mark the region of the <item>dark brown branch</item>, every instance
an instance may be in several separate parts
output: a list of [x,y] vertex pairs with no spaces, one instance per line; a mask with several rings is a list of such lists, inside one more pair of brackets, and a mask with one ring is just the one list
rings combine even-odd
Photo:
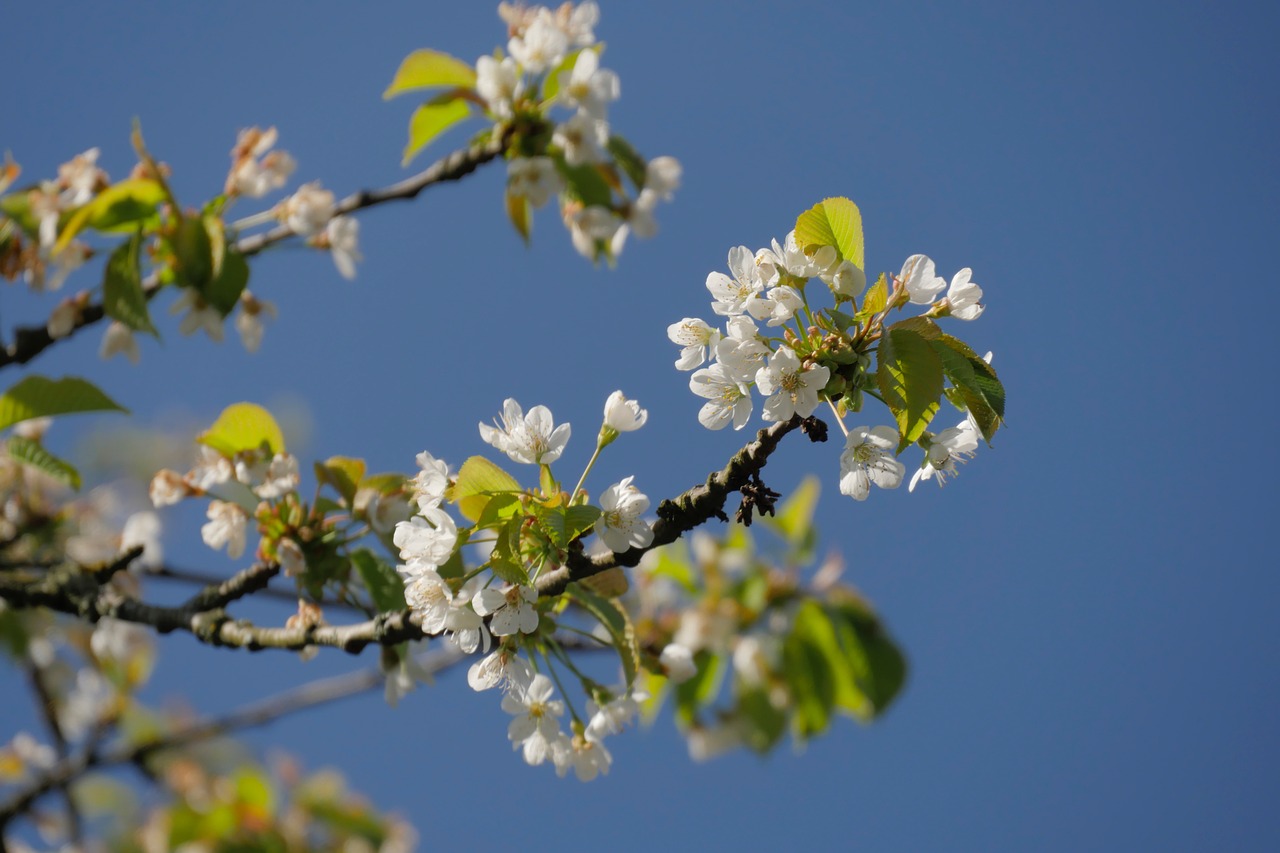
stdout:
[[[359,191],[345,198],[335,206],[335,214],[345,214],[391,201],[413,199],[429,186],[459,180],[480,166],[499,157],[505,149],[506,139],[501,136],[485,143],[451,153],[418,174],[385,188]],[[19,327],[14,330],[14,343],[0,348],[0,369],[9,365],[27,363],[59,340],[68,339],[81,329],[96,324],[104,318],[105,312],[101,303],[90,303],[83,308],[73,329],[64,338],[52,339],[45,325]],[[235,250],[246,256],[257,254],[270,245],[295,235],[285,224],[266,232],[241,238],[235,244]],[[161,289],[159,278],[152,274],[143,283],[144,293],[149,300]]]
[[705,483],[693,487],[671,500],[663,501],[657,509],[659,519],[654,526],[654,538],[650,547],[633,548],[621,553],[610,553],[593,558],[580,553],[571,553],[567,565],[538,577],[537,586],[540,596],[561,594],[569,583],[587,578],[617,566],[634,567],[649,550],[671,543],[714,517],[726,520],[725,507],[729,494],[738,490],[763,469],[769,457],[784,436],[801,426],[802,420],[798,415],[788,420],[759,431],[756,439],[734,455],[723,469],[708,476]]

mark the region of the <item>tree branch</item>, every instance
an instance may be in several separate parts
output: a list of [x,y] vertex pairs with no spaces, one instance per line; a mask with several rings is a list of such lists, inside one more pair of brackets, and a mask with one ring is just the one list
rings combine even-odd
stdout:
[[[345,198],[335,206],[335,214],[344,214],[392,201],[413,199],[429,186],[458,180],[501,155],[505,149],[505,135],[484,143],[451,153],[416,175],[384,188],[358,191]],[[56,339],[49,335],[46,325],[17,327],[14,331],[14,343],[0,348],[0,368],[15,364],[26,364],[57,341],[70,338],[75,332],[99,322],[106,316],[102,303],[90,303],[82,309],[74,327],[66,336]],[[294,231],[282,224],[269,231],[241,238],[233,246],[243,256],[255,255],[271,245],[294,235]],[[149,301],[162,287],[159,277],[152,273],[143,283],[144,293]]]
[[580,552],[571,553],[566,565],[540,576],[536,584],[540,596],[561,594],[569,583],[587,578],[615,567],[634,567],[649,550],[671,543],[714,517],[728,520],[724,510],[729,494],[738,490],[763,469],[769,457],[785,435],[806,423],[798,415],[759,431],[756,440],[748,444],[732,457],[723,469],[708,476],[704,484],[695,486],[673,499],[664,501],[657,508],[659,519],[655,524],[653,542],[647,547],[590,557]]

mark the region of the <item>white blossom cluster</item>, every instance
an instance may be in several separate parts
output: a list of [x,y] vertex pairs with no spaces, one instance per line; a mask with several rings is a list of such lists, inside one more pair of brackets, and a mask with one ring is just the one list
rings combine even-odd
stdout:
[[[729,275],[715,270],[705,279],[714,314],[725,318],[723,331],[701,319],[687,317],[667,328],[668,339],[682,348],[674,366],[680,371],[693,371],[689,384],[694,394],[707,400],[699,412],[698,421],[708,429],[745,428],[753,411],[752,387],[764,397],[762,417],[766,422],[783,422],[794,416],[811,417],[823,399],[821,395],[831,376],[831,369],[811,358],[801,359],[789,344],[787,325],[794,321],[801,336],[812,319],[804,288],[809,279],[819,278],[838,300],[856,298],[866,285],[865,272],[848,260],[841,260],[833,247],[824,246],[809,254],[801,249],[792,230],[781,244],[776,240],[753,253],[745,245],[731,249],[728,256]],[[889,426],[847,428],[839,421],[847,439],[840,460],[840,490],[857,500],[865,500],[872,484],[882,488],[897,488],[906,469],[895,457],[900,433]],[[926,316],[974,320],[983,313],[982,289],[972,281],[969,268],[958,271],[949,285],[936,275],[934,261],[920,254],[909,256],[896,280],[905,301],[929,307]],[[958,426],[922,440],[927,443],[925,459],[912,479],[910,490],[921,480],[936,479],[941,485],[977,448],[979,432],[971,416]],[[861,356],[863,370],[869,365],[869,357]]]
[[[568,2],[556,9],[501,3],[498,11],[510,29],[506,57],[483,56],[476,61],[477,91],[488,105],[489,114],[501,127],[523,110],[542,110],[539,100],[545,84],[555,83],[555,96],[551,105],[574,111],[571,116],[555,124],[550,143],[568,167],[606,165],[612,161],[607,107],[621,96],[618,74],[599,65],[602,47],[596,43],[594,29],[600,17],[596,2],[585,2],[575,6]],[[620,253],[630,232],[647,239],[658,231],[654,213],[659,201],[669,201],[680,184],[681,166],[675,158],[663,155],[648,162],[638,196],[609,206],[564,200],[561,213],[576,250],[594,260],[604,247],[612,258]],[[508,194],[525,199],[537,209],[565,190],[567,185],[553,158],[545,154],[511,157],[508,166]]]
[[[168,468],[157,472],[150,483],[149,492],[152,503],[157,508],[175,504],[186,498],[204,495],[211,490],[233,483],[241,484],[260,500],[278,500],[296,491],[301,479],[297,457],[287,453],[266,454],[260,451],[244,451],[231,458],[205,445],[199,445],[197,463],[185,475]],[[218,550],[225,548],[230,559],[239,559],[245,551],[250,513],[238,501],[211,499],[207,511],[208,522],[201,527],[202,540],[211,548]],[[277,555],[287,576],[301,575],[306,568],[300,544],[291,539],[282,537],[276,544]]]

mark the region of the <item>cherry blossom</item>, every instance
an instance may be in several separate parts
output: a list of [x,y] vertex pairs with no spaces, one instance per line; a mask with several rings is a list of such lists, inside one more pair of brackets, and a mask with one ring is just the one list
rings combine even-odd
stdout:
[[840,492],[859,501],[866,500],[872,484],[882,488],[891,489],[900,486],[906,467],[893,456],[899,440],[899,434],[895,429],[885,426],[870,427],[863,425],[849,431],[840,460],[841,469]]
[[534,587],[515,585],[502,590],[487,588],[476,593],[472,600],[472,605],[476,613],[482,616],[490,616],[489,629],[494,636],[506,636],[518,633],[528,634],[536,631],[539,623],[539,615],[535,605],[538,595]]
[[620,553],[629,549],[647,547],[653,541],[653,531],[640,515],[649,507],[649,499],[632,484],[633,477],[628,477],[607,488],[600,497],[602,513],[595,523],[594,530],[600,538],[612,551]]
[[803,418],[811,416],[819,403],[818,394],[828,381],[830,374],[829,368],[819,365],[812,365],[804,370],[799,359],[789,347],[780,347],[769,360],[768,364],[758,370],[756,378],[757,386],[762,393],[772,395],[764,404],[763,418],[770,421],[786,421],[796,414]]
[[571,429],[569,423],[555,427],[552,415],[547,407],[540,405],[533,407],[526,416],[515,398],[507,398],[504,403],[500,426],[494,427],[483,424],[478,425],[483,440],[503,452],[514,461],[526,464],[550,464],[559,459],[570,437]]

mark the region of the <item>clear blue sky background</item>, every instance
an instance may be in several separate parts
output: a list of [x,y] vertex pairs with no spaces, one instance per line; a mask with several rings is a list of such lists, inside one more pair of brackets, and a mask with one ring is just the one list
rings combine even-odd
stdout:
[[[511,394],[575,424],[568,458],[585,462],[605,395],[619,387],[648,406],[652,423],[604,461],[595,489],[631,472],[654,499],[676,493],[721,465],[743,434],[704,432],[664,328],[684,316],[710,316],[703,281],[734,245],[763,246],[824,195],[850,195],[863,209],[870,271],[896,270],[909,253],[928,252],[946,275],[971,265],[990,308],[964,331],[980,351],[990,348],[1009,390],[1009,429],[944,490],[882,493],[859,505],[837,494],[837,447],[788,445],[768,470],[775,489],[816,470],[827,489],[819,518],[824,544],[847,555],[851,577],[879,607],[913,662],[908,691],[880,724],[843,726],[805,751],[692,764],[668,723],[617,739],[613,774],[587,786],[524,766],[510,750],[495,696],[472,694],[455,675],[389,711],[376,696],[279,724],[253,739],[341,769],[378,803],[412,817],[428,847],[627,848],[815,846],[874,849],[1274,849],[1280,841],[1276,598],[1280,590],[1268,529],[1274,518],[1276,396],[1266,366],[1279,179],[1275,157],[1280,98],[1274,5],[1258,3],[927,3],[893,4],[604,2],[599,32],[624,90],[611,118],[644,154],[679,156],[686,182],[654,241],[629,245],[616,271],[591,270],[546,211],[527,251],[502,219],[501,170],[362,217],[364,265],[350,284],[318,253],[278,252],[255,263],[252,289],[282,309],[258,356],[166,332],[163,348],[146,343],[141,367],[96,361],[96,333],[57,348],[37,364],[44,374],[83,373],[116,394],[142,425],[208,422],[230,401],[309,401],[308,456],[365,455],[376,469],[406,469],[424,447],[455,463],[485,449],[474,430]],[[396,181],[411,98],[384,103],[379,96],[404,54],[431,45],[472,61],[504,39],[490,3],[22,4],[8,8],[2,43],[9,72],[1,140],[33,178],[94,144],[114,177],[130,168],[129,120],[141,117],[151,149],[172,165],[180,198],[197,200],[220,188],[238,127],[276,124],[303,180],[318,178],[339,192]],[[332,653],[302,668],[290,656],[205,650],[178,636],[166,639],[154,696],[184,692],[211,711],[356,663]],[[194,542],[190,518],[168,541],[175,562],[222,573],[233,566]],[[5,330],[38,310],[11,289],[0,312]],[[106,418],[58,427],[63,448],[111,422]],[[30,717],[11,699],[0,706],[0,735]]]

